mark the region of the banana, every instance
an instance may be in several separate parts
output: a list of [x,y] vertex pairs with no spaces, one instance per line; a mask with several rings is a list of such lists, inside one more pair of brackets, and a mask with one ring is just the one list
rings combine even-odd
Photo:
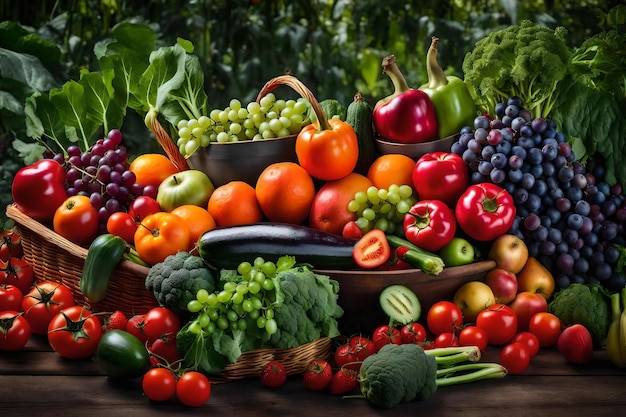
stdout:
[[[622,310],[620,303],[620,293],[618,292],[611,295],[612,321],[609,328],[606,340],[606,348],[609,359],[614,365],[620,368],[626,368],[626,309]],[[622,292],[626,295],[626,289]]]

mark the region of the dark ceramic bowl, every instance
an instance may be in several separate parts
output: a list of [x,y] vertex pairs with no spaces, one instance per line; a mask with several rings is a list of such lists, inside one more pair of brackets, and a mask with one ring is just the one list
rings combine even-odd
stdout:
[[459,138],[459,134],[427,142],[412,144],[407,144],[388,141],[381,138],[376,138],[376,144],[378,151],[384,154],[403,154],[416,160],[425,154],[438,151],[450,152],[452,144]]

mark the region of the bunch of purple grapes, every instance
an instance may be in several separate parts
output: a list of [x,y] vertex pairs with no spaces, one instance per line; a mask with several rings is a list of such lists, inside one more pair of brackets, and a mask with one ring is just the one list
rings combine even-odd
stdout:
[[515,234],[524,240],[528,247],[530,255],[535,257],[554,275],[558,288],[563,288],[572,283],[599,283],[614,292],[626,286],[626,279],[620,265],[620,257],[623,250],[626,219],[626,199],[622,188],[619,184],[611,186],[604,181],[604,169],[599,165],[588,172],[586,167],[577,160],[564,134],[558,131],[554,121],[541,118],[533,118],[531,112],[524,108],[520,97],[510,97],[506,103],[499,103],[495,109],[495,117],[482,115],[475,118],[473,127],[467,126],[461,130],[459,138],[451,147],[451,152],[461,155],[471,171],[471,183],[490,182],[500,185],[513,196],[517,210],[516,219],[509,232]]
[[116,129],[112,129],[105,138],[98,139],[92,147],[87,150],[81,150],[80,146],[72,145],[67,147],[66,153],[57,153],[49,156],[63,165],[66,171],[65,187],[69,196],[80,195],[88,196],[92,205],[98,212],[101,233],[106,231],[106,225],[111,214],[120,211],[128,211],[131,202],[138,196],[146,195],[155,198],[156,192],[152,187],[144,186],[136,182],[136,176],[129,168],[129,164],[126,148],[122,143],[122,133]]

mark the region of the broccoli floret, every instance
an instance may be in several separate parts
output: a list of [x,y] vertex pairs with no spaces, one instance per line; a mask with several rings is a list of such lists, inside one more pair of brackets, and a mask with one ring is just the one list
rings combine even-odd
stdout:
[[566,40],[567,31],[563,26],[553,29],[525,20],[518,25],[512,25],[498,31],[493,32],[477,42],[473,50],[466,55],[462,66],[465,81],[473,96],[483,110],[489,114],[495,114],[495,105],[500,102],[505,102],[510,96],[519,96],[535,117],[547,118],[558,99],[559,92],[567,89],[559,84],[565,81],[573,51],[568,47]]
[[169,308],[179,314],[187,314],[187,303],[196,298],[197,290],[204,289],[211,293],[216,290],[216,278],[210,269],[203,263],[202,259],[187,252],[178,252],[177,254],[168,256],[163,262],[153,265],[148,272],[145,283],[146,288],[153,293],[159,305]]
[[592,336],[595,345],[599,346],[602,340],[606,338],[611,321],[611,313],[610,298],[604,287],[597,284],[584,284],[574,283],[556,293],[548,306],[548,311],[559,317],[565,326],[576,324],[581,324],[588,329]]
[[284,304],[274,309],[274,318],[277,324],[278,330],[270,339],[270,344],[277,348],[293,348],[313,341],[317,339],[321,336],[321,331],[311,319],[307,316],[306,311],[301,308],[294,302],[289,304]]
[[368,356],[362,363],[359,376],[361,392],[372,403],[383,408],[391,408],[400,403],[417,399],[422,400],[428,398],[436,389],[437,364],[434,357],[426,355],[421,347],[415,344],[405,344],[399,345],[389,344],[382,347],[376,354]]

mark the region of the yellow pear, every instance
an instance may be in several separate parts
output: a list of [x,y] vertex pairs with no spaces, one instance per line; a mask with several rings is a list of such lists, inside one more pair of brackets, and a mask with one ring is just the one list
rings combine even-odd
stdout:
[[453,303],[459,307],[463,314],[465,323],[475,322],[478,314],[481,311],[495,303],[495,297],[490,287],[485,283],[481,281],[469,281],[461,286],[455,293],[453,299]]
[[518,282],[518,292],[526,291],[540,294],[549,301],[555,290],[556,284],[553,276],[535,257],[529,257],[523,269],[517,274]]

